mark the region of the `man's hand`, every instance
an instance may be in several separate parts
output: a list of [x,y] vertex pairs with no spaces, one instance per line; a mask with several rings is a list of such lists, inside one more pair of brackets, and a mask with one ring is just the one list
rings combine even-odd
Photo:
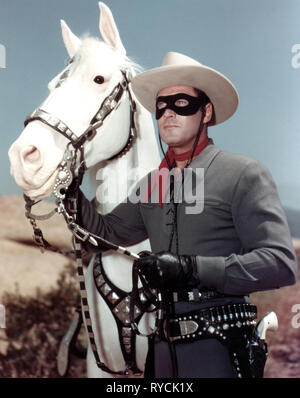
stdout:
[[168,289],[194,287],[199,283],[196,273],[196,261],[195,256],[183,255],[178,256],[168,252],[161,252],[156,254],[151,254],[143,256],[136,262],[141,272],[145,277],[151,288],[159,288]]

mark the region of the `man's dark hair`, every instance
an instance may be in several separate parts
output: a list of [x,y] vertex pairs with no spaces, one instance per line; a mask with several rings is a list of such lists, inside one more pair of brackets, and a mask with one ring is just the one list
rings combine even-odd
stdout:
[[214,106],[212,102],[208,96],[207,96],[205,92],[197,88],[194,88],[195,91],[199,98],[201,98],[202,101],[203,99],[203,108],[206,104],[210,103],[212,104],[213,112],[211,120],[208,122],[208,126],[214,125],[215,123],[215,115]]

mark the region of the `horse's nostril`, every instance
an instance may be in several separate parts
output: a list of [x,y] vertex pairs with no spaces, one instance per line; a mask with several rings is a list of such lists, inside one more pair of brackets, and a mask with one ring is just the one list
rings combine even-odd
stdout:
[[34,164],[38,163],[40,160],[40,151],[34,146],[29,146],[23,150],[22,153],[22,157],[24,161],[24,162]]

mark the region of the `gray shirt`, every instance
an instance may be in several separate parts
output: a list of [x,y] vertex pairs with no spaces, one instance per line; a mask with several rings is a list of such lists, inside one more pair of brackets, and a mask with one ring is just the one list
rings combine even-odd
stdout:
[[[279,199],[275,184],[268,170],[257,161],[248,157],[234,154],[221,150],[211,142],[192,162],[190,166],[196,176],[196,169],[204,169],[204,198],[199,197],[194,204],[188,203],[188,194],[177,207],[178,241],[178,254],[196,254],[200,287],[214,288],[220,292],[231,295],[247,295],[252,292],[277,288],[295,283],[297,272],[297,262],[286,218]],[[173,222],[172,203],[163,203],[162,208],[156,203],[132,203],[130,199],[120,204],[109,214],[100,216],[86,198],[80,194],[80,222],[86,229],[119,245],[131,245],[149,237],[152,251],[156,253],[168,249]],[[195,212],[192,207],[196,205],[203,211]],[[170,251],[175,252],[175,238]],[[152,194],[153,198],[157,193],[157,185]],[[192,178],[190,173],[187,178]],[[88,249],[92,250],[91,244]]]

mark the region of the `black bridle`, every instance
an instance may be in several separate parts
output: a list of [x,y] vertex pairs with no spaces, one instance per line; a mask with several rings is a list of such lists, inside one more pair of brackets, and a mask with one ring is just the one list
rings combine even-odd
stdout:
[[25,126],[32,121],[39,121],[50,127],[69,140],[69,144],[67,147],[64,157],[65,159],[68,155],[67,151],[70,144],[76,152],[80,151],[84,160],[84,145],[87,141],[91,141],[97,133],[97,131],[102,125],[107,116],[115,109],[116,109],[119,104],[125,90],[129,95],[131,115],[130,113],[130,127],[127,141],[124,147],[116,154],[107,160],[112,160],[126,154],[132,146],[136,133],[134,118],[134,114],[136,111],[136,104],[132,97],[129,87],[129,81],[126,72],[122,70],[121,72],[123,77],[121,81],[114,87],[112,91],[102,102],[97,112],[93,117],[89,125],[83,133],[78,138],[76,135],[62,120],[40,108],[36,109],[30,114],[29,114],[24,123]]
[[[39,202],[32,201],[28,196],[24,195],[25,202],[26,216],[29,219],[34,231],[34,240],[43,252],[44,249],[55,251],[62,254],[75,254],[80,288],[82,308],[86,320],[89,339],[94,355],[97,366],[102,370],[109,373],[120,375],[129,375],[130,364],[126,364],[126,370],[114,371],[108,368],[101,360],[99,356],[92,328],[87,297],[81,252],[82,246],[82,242],[88,241],[95,246],[103,245],[107,248],[129,256],[135,260],[139,259],[139,255],[130,252],[125,248],[114,244],[86,230],[77,224],[77,197],[76,193],[82,181],[86,169],[84,151],[84,144],[88,141],[92,140],[108,115],[117,108],[125,91],[128,93],[130,104],[130,127],[127,142],[120,152],[114,155],[108,160],[112,160],[125,155],[131,148],[136,137],[136,129],[134,120],[134,116],[136,111],[136,104],[133,99],[129,87],[129,80],[125,71],[122,71],[122,80],[116,85],[108,96],[104,100],[83,134],[78,137],[73,132],[65,123],[55,116],[39,108],[32,112],[26,119],[24,123],[25,126],[34,121],[40,121],[68,139],[68,143],[65,150],[62,161],[58,167],[57,177],[54,185],[53,194],[56,199],[57,208],[48,214],[39,216],[32,213],[31,208]],[[41,230],[36,223],[37,220],[45,220],[51,217],[55,212],[63,215],[67,224],[73,235],[74,251],[66,251],[60,250],[54,247],[45,239]],[[137,334],[142,335],[139,331],[136,325],[132,319],[132,327]],[[68,190],[74,178],[76,182],[75,186],[70,193]],[[136,267],[133,267],[134,273],[136,273]]]
[[[130,127],[127,141],[124,147],[116,154],[112,156],[109,160],[115,159],[125,155],[132,147],[136,134],[134,115],[136,111],[136,105],[129,89],[129,81],[125,71],[121,71],[123,79],[113,89],[109,95],[103,100],[97,112],[93,117],[89,125],[83,133],[78,138],[75,134],[62,120],[40,108],[33,111],[26,119],[24,123],[25,126],[34,121],[40,121],[68,139],[69,142],[64,153],[62,162],[59,164],[58,169],[57,177],[54,185],[53,194],[56,199],[57,209],[48,214],[41,216],[34,215],[30,209],[37,203],[25,195],[24,196],[26,203],[26,217],[30,219],[35,228],[35,220],[45,220],[51,217],[56,212],[61,213],[66,216],[67,224],[70,219],[65,213],[65,207],[63,201],[66,197],[66,193],[74,178],[77,178],[79,187],[81,183],[86,169],[84,151],[84,145],[87,141],[91,141],[96,135],[98,130],[103,124],[107,116],[118,106],[125,91],[127,91],[130,102]],[[34,228],[36,243],[42,248],[51,249],[51,245],[47,243],[43,238],[41,232]],[[95,244],[92,238],[90,243]]]

